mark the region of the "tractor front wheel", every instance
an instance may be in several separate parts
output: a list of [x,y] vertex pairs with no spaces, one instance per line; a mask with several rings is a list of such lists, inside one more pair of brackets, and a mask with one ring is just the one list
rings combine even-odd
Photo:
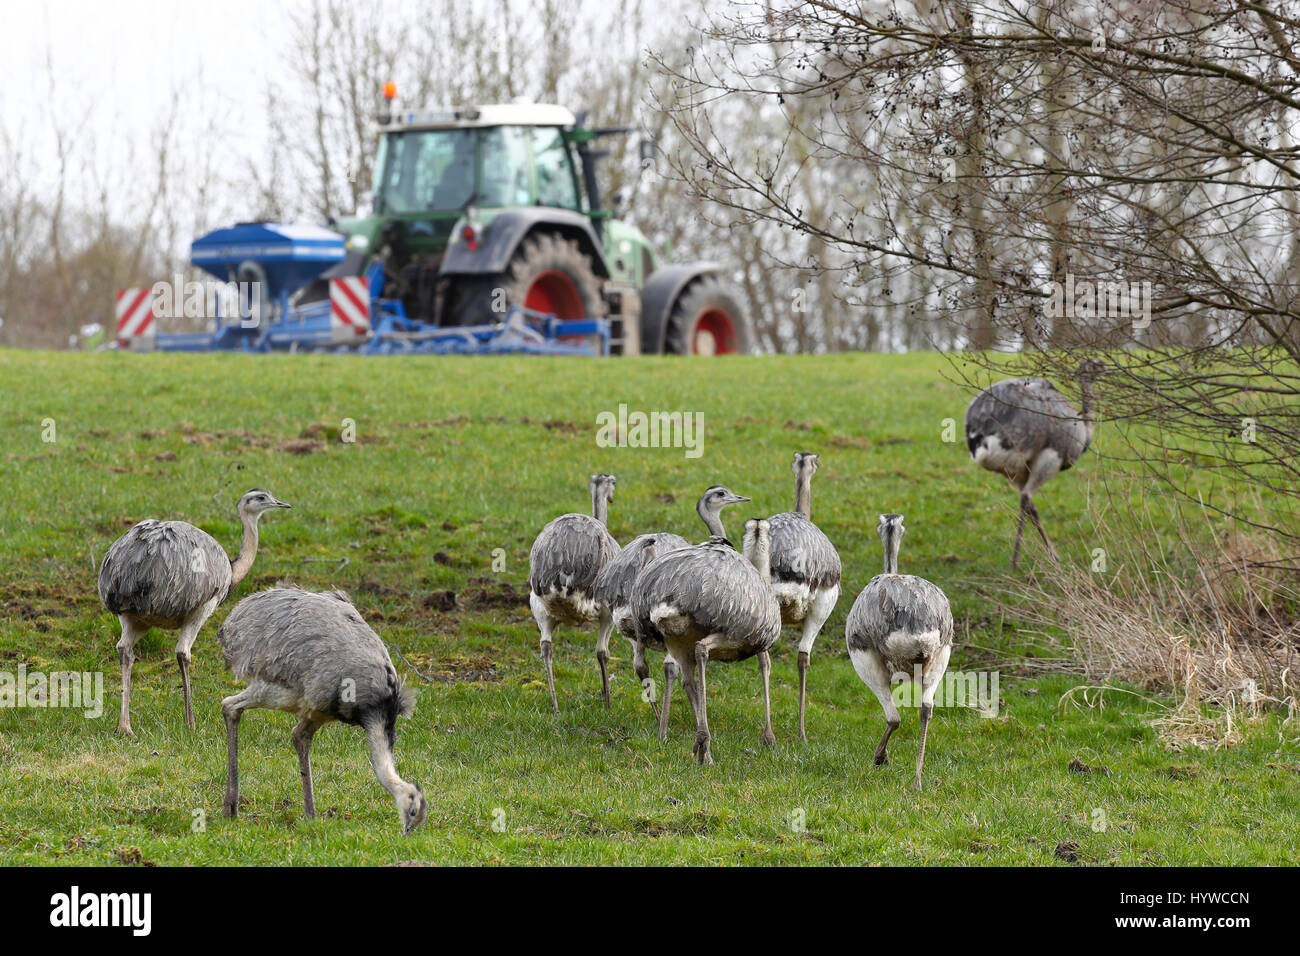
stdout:
[[676,302],[665,329],[664,351],[669,354],[688,355],[747,354],[753,351],[752,331],[734,292],[724,281],[713,275],[705,275],[690,285]]

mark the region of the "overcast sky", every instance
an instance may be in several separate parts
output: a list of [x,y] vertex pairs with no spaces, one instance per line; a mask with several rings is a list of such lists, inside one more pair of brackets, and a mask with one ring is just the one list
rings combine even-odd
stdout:
[[[173,90],[183,90],[186,114],[175,131],[184,149],[213,148],[248,156],[265,134],[265,87],[278,76],[277,58],[289,10],[302,4],[296,0],[223,0],[219,3],[157,0],[118,0],[108,3],[85,0],[52,0],[31,5],[4,0],[4,29],[0,31],[0,126],[26,143],[31,167],[27,171],[39,190],[54,179],[48,134],[50,110],[71,118],[101,153],[124,158],[127,144],[135,148],[131,162],[147,162],[160,120],[166,116]],[[219,143],[183,136],[185,125],[215,118],[220,125]],[[115,175],[128,173],[125,158],[110,161]],[[47,61],[53,65],[54,91],[51,99]]]
[[292,0],[223,0],[219,3],[199,3],[192,0],[116,0],[110,4],[91,0],[49,0],[38,4],[5,3],[5,29],[0,32],[0,105],[7,119],[33,117],[46,103],[46,59],[53,63],[57,90],[65,108],[94,103],[96,123],[110,115],[119,119],[118,135],[148,128],[150,118],[165,110],[171,88],[179,86],[198,94],[195,110],[260,104],[259,92],[275,68],[275,47]]

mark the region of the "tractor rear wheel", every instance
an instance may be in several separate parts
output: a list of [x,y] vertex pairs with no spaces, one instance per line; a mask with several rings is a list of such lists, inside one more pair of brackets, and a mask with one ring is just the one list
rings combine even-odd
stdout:
[[705,275],[691,284],[676,302],[665,329],[664,353],[684,355],[747,354],[753,351],[752,332],[734,291],[716,275]]
[[599,318],[605,314],[600,284],[589,257],[581,252],[576,242],[551,233],[531,235],[521,243],[505,272],[501,275],[468,277],[457,282],[457,291],[445,322],[454,325],[477,325],[502,321],[508,306],[518,305],[565,319]]

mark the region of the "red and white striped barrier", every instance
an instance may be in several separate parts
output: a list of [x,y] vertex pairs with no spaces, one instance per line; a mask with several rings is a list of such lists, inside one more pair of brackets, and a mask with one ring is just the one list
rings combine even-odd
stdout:
[[370,331],[370,297],[367,278],[363,276],[330,279],[331,329],[336,338],[346,339],[367,336]]
[[151,288],[130,288],[117,290],[115,308],[117,341],[121,347],[129,347],[131,339],[152,338],[156,331],[153,310],[153,297]]

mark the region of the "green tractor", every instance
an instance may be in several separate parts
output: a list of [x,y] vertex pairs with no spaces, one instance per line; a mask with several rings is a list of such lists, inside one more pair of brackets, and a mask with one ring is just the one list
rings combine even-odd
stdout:
[[[306,299],[328,296],[326,279],[361,274],[378,258],[384,269],[384,297],[401,299],[410,319],[445,327],[499,323],[512,304],[567,319],[609,318],[613,353],[743,354],[753,350],[752,331],[738,296],[713,263],[669,264],[661,261],[644,235],[603,206],[596,175],[597,160],[608,154],[594,147],[601,137],[633,132],[627,128],[589,129],[569,110],[560,106],[515,104],[382,114],[371,210],[331,224],[347,237],[348,256],[303,293]],[[653,158],[654,141],[641,139],[642,162]]]

